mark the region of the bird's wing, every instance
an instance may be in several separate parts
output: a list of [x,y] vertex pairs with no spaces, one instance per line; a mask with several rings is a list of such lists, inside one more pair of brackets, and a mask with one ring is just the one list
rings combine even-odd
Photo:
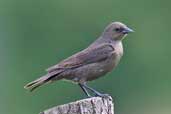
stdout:
[[113,46],[107,43],[103,44],[101,44],[101,45],[89,48],[86,49],[78,53],[77,53],[61,62],[58,64],[51,67],[47,69],[47,72],[52,73],[54,71],[62,69],[68,69],[77,67],[88,64],[99,62],[107,59],[107,58],[111,56],[111,55],[114,51],[114,50]]

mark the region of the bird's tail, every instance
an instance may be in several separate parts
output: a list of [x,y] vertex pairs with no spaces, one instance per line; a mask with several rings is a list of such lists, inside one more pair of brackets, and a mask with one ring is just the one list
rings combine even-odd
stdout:
[[53,74],[54,75],[48,74],[43,76],[25,85],[24,88],[32,92],[34,90],[40,86],[42,86],[44,84],[51,82],[55,80],[58,80],[62,78],[59,76],[58,75],[59,73],[56,74],[55,75]]

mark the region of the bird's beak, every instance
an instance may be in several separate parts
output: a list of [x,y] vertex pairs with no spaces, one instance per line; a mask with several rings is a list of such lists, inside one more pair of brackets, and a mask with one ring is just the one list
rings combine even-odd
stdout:
[[125,34],[129,34],[127,33],[135,32],[133,30],[127,27],[126,28],[125,27],[123,31],[121,31]]

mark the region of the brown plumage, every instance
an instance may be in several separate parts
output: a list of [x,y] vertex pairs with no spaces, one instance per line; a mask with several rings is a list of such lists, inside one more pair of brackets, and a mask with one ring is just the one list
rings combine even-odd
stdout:
[[25,86],[25,88],[30,90],[31,91],[44,84],[47,83],[62,79],[65,79],[70,80],[79,84],[79,85],[83,90],[86,94],[87,96],[91,96],[90,95],[87,90],[92,91],[95,95],[102,96],[104,95],[87,86],[85,82],[90,81],[100,77],[111,71],[112,69],[116,67],[120,60],[123,54],[122,40],[129,32],[133,32],[132,30],[125,25],[119,22],[113,22],[107,26],[101,36],[93,43],[87,48],[77,53],[55,65],[47,69],[47,74],[32,82],[31,82]]

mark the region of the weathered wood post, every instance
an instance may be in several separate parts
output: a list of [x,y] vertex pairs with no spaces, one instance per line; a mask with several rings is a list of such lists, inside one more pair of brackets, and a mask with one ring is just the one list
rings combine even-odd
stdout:
[[62,105],[57,106],[46,110],[40,113],[41,114],[114,114],[114,105],[112,101],[112,98],[110,96],[108,97],[103,98],[99,97],[94,97],[81,100],[77,101]]

